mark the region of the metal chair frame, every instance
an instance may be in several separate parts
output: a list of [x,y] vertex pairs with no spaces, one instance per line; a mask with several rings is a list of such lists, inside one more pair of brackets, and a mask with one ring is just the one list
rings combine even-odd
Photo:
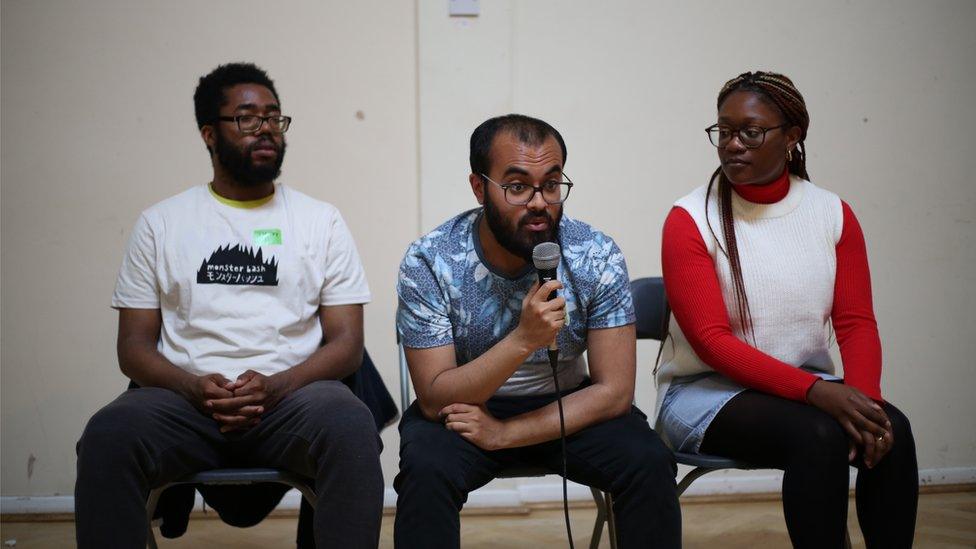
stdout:
[[[598,549],[605,523],[611,548],[616,549],[616,534],[613,510],[613,502],[611,493],[605,493],[593,487],[589,487],[597,510],[589,549]],[[411,402],[411,380],[403,346],[397,330],[398,354],[399,369],[400,375],[401,410],[405,411]],[[504,469],[497,474],[495,478],[509,478],[540,477],[557,473],[546,468],[526,466],[528,467],[513,467]]]
[[153,489],[150,493],[147,502],[147,513],[149,524],[147,542],[150,549],[157,549],[157,543],[154,535],[153,524],[153,517],[160,497],[163,491],[171,486],[187,484],[218,485],[243,485],[272,482],[285,484],[299,490],[306,501],[314,507],[316,500],[316,494],[307,479],[286,471],[270,468],[224,468],[203,471]]

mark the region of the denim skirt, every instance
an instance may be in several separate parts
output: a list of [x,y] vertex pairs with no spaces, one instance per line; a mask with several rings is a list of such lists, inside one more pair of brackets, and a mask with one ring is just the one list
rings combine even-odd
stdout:
[[[657,430],[667,444],[675,451],[686,453],[698,453],[706,430],[720,410],[734,397],[747,388],[717,372],[707,372],[700,374],[674,378],[668,388],[661,406],[657,422]],[[837,376],[802,367],[801,369],[808,371],[826,380],[840,380]]]

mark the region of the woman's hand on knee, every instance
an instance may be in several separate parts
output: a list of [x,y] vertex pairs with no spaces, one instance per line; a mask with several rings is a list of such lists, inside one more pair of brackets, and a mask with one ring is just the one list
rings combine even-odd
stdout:
[[861,431],[861,437],[864,442],[861,446],[862,459],[867,467],[871,468],[880,462],[881,459],[890,451],[894,444],[894,437],[893,430],[889,429],[879,436],[867,431]]
[[[811,387],[807,394],[807,401],[835,418],[858,447],[865,451],[869,443],[874,442],[880,437],[890,441],[891,423],[883,409],[879,405],[855,388],[844,384],[818,380]],[[890,444],[884,445],[890,449]]]

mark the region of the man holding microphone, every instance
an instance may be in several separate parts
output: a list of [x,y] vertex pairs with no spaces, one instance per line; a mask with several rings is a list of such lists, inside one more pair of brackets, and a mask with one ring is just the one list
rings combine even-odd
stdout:
[[[504,467],[530,464],[561,472],[560,424],[555,383],[546,350],[555,340],[560,352],[555,371],[564,400],[567,478],[612,493],[619,547],[680,547],[680,514],[675,487],[674,458],[632,403],[635,383],[636,351],[633,307],[624,257],[612,239],[584,223],[563,216],[563,205],[573,185],[563,171],[567,151],[560,133],[544,121],[520,115],[507,115],[486,121],[472,133],[469,182],[480,207],[455,216],[411,245],[401,264],[398,283],[399,305],[397,320],[417,398],[401,419],[400,471],[395,481],[398,498],[395,531],[396,547],[459,547],[459,512],[469,492],[489,482]],[[540,285],[531,261],[535,245],[552,241],[561,247],[557,279]]]

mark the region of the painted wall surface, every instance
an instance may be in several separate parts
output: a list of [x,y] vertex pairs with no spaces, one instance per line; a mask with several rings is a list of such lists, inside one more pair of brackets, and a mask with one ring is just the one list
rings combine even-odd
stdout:
[[[5,0],[2,5],[2,145],[0,164],[2,284],[2,409],[2,496],[48,496],[73,492],[75,443],[88,417],[126,386],[115,360],[116,314],[108,305],[126,238],[141,209],[210,178],[210,165],[193,121],[192,94],[197,78],[221,62],[252,59],[275,78],[286,112],[295,117],[281,181],[340,207],[357,241],[375,298],[366,310],[366,342],[391,390],[398,386],[393,333],[395,271],[408,242],[453,214],[476,205],[468,186],[468,138],[476,125],[490,116],[516,111],[545,118],[561,131],[570,149],[566,171],[577,184],[565,210],[614,236],[627,256],[631,277],[660,275],[660,228],[673,200],[705,182],[717,162],[702,130],[715,119],[715,96],[725,80],[747,69],[776,69],[794,78],[811,111],[808,167],[814,182],[840,194],[857,212],[868,243],[876,310],[885,351],[884,393],[912,419],[923,470],[976,468],[974,373],[976,288],[976,189],[967,178],[975,170],[976,86],[976,5],[971,2],[753,2],[747,12],[729,3],[683,2],[484,1],[478,18],[449,18],[446,2],[283,2],[270,9],[261,2],[36,2]],[[637,404],[649,411],[656,397],[650,374],[655,346],[641,342]],[[384,433],[383,464],[388,486],[396,472],[398,437],[393,427]],[[508,490],[526,481],[505,481],[491,485]]]
[[[126,388],[115,357],[116,312],[108,307],[127,237],[141,210],[212,176],[210,162],[194,121],[192,96],[198,78],[223,62],[249,60],[266,69],[275,81],[286,113],[294,117],[280,181],[337,206],[347,220],[363,260],[374,299],[366,308],[366,343],[390,387],[398,382],[393,324],[395,274],[401,253],[417,233],[416,89],[414,7],[410,2],[292,2],[270,9],[264,2],[3,2],[2,22],[2,329],[2,495],[71,494],[75,475],[74,446],[89,416]],[[396,429],[385,432],[384,470],[396,471]]]

